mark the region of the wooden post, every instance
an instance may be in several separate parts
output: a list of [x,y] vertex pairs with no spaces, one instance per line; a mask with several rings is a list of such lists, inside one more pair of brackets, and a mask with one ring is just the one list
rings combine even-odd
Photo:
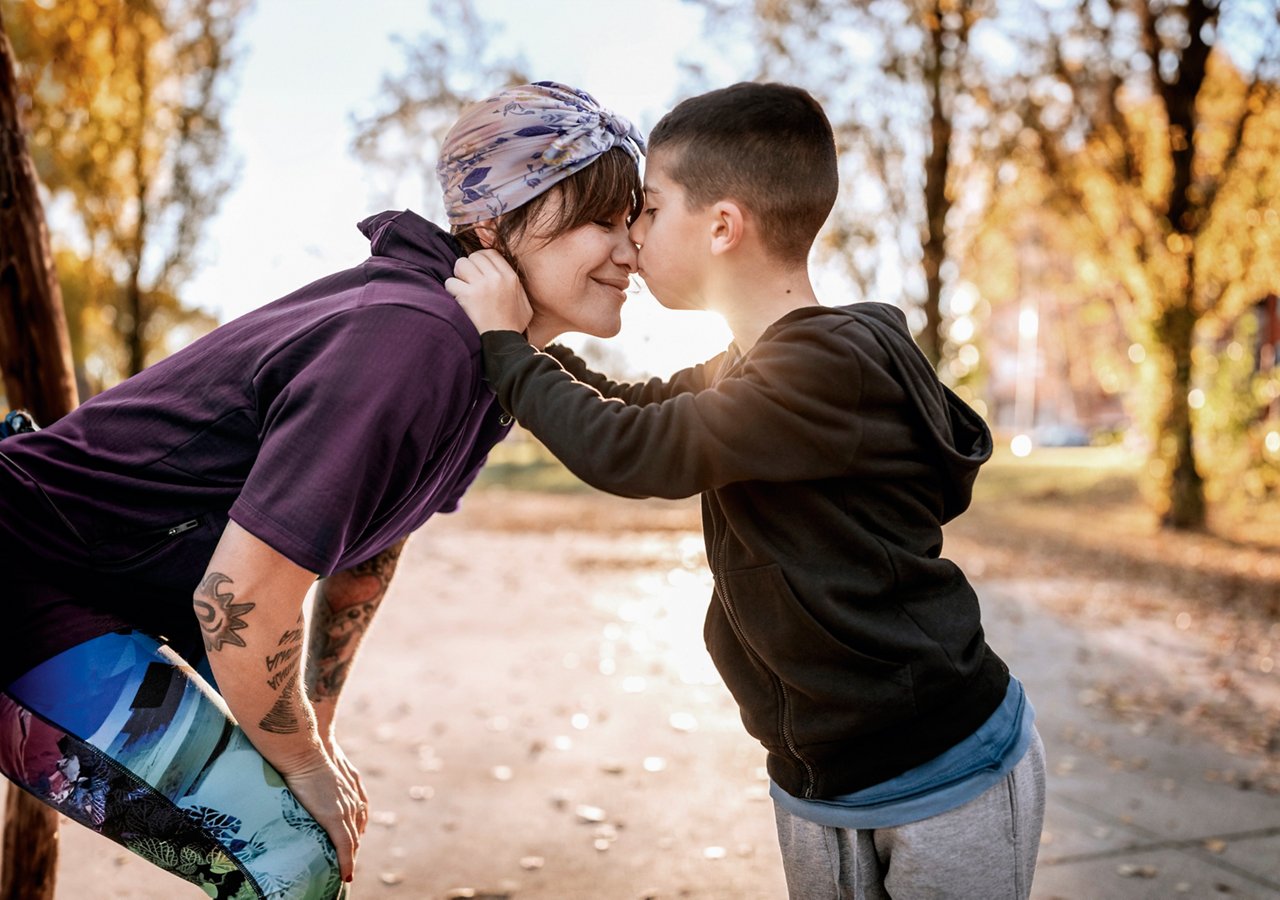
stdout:
[[[59,283],[54,268],[33,164],[28,153],[19,118],[13,52],[0,17],[0,366],[9,405],[27,407],[42,425],[64,415],[78,405],[73,366]],[[54,900],[58,843],[58,813],[11,784],[7,796],[0,873],[0,900]]]

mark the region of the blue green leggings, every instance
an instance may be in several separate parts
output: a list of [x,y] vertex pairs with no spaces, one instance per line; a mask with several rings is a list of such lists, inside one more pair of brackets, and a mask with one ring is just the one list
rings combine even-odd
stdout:
[[140,632],[116,632],[87,641],[44,662],[0,691],[0,772],[46,804],[174,874],[201,887],[205,895],[220,900],[328,900],[345,896],[332,843],[234,722],[203,659],[198,672],[166,645]]

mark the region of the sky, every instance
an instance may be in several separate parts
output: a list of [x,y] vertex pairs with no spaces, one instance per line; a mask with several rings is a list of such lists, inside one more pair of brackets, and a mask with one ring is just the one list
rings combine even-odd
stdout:
[[[427,28],[428,3],[420,0],[258,0],[241,30],[241,57],[227,119],[231,152],[240,160],[239,178],[206,230],[202,248],[202,266],[183,292],[187,302],[213,311],[224,322],[320,277],[362,261],[369,247],[354,223],[384,208],[424,209],[423,183],[404,178],[392,196],[386,197],[387,178],[351,155],[352,115],[366,116],[379,109],[378,94],[383,75],[400,71],[402,57],[394,36],[412,41]],[[589,90],[603,103],[648,130],[679,94],[679,56],[701,36],[701,12],[680,0],[557,0],[543,3],[476,0],[480,16],[501,26],[493,43],[498,54],[523,56],[535,78],[562,81]],[[669,313],[643,292],[627,300],[622,335],[610,342],[630,366],[660,375],[723,350],[730,336],[719,318],[705,313]]]

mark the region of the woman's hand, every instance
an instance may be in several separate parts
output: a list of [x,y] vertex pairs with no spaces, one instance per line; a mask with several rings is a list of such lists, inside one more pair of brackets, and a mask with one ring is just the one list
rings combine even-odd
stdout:
[[358,833],[363,834],[366,829],[369,817],[368,808],[368,797],[363,785],[361,777],[358,771],[335,740],[331,738],[324,741],[325,749],[339,771],[341,771],[355,788],[359,802],[357,821]]
[[524,333],[534,313],[517,274],[497,250],[485,249],[459,259],[455,265],[453,277],[446,280],[444,286],[449,293],[454,296],[480,333],[499,330],[508,330]]
[[326,753],[319,753],[309,761],[288,772],[280,771],[287,786],[298,801],[325,831],[336,849],[340,876],[345,883],[353,879],[355,860],[364,823],[367,819],[367,803],[362,800],[357,785]]

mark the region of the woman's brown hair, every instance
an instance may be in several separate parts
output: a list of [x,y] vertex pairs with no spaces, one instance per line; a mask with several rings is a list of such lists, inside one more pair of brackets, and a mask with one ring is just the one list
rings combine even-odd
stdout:
[[[544,244],[570,231],[592,222],[611,221],[624,213],[629,224],[638,215],[643,199],[643,189],[636,161],[623,148],[615,147],[605,152],[590,164],[524,204],[499,216],[493,226],[495,234],[493,249],[498,250],[519,273],[520,267],[511,250],[512,245],[537,222],[538,237]],[[467,254],[486,247],[476,229],[480,223],[453,227],[453,235]],[[542,217],[553,196],[561,199],[549,221]]]

